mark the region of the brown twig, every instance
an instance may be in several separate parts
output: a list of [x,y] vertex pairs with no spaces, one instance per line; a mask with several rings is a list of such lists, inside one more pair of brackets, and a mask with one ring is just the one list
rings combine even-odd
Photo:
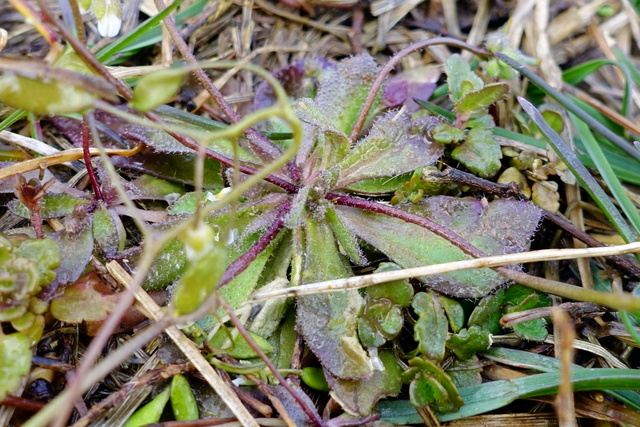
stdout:
[[562,309],[556,308],[551,313],[552,320],[558,332],[556,335],[557,342],[556,347],[557,356],[560,360],[560,381],[558,393],[555,402],[556,411],[560,427],[572,427],[576,426],[574,402],[573,399],[573,391],[571,383],[571,376],[575,351],[573,345],[576,336],[573,323],[568,315]]

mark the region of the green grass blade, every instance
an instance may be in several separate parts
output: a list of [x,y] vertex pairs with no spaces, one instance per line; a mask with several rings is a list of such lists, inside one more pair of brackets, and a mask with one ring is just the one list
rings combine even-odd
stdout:
[[571,85],[575,85],[580,83],[587,77],[603,66],[608,65],[618,65],[615,61],[607,59],[596,59],[582,63],[563,71],[562,76],[565,82]]
[[563,80],[570,85],[574,85],[578,84],[591,74],[603,66],[608,65],[613,65],[620,69],[625,76],[625,85],[622,105],[621,110],[622,115],[626,117],[631,108],[632,96],[632,85],[633,79],[628,65],[621,61],[620,62],[607,59],[596,59],[575,66],[563,72]]
[[414,99],[415,102],[433,115],[440,116],[446,119],[450,122],[453,122],[455,119],[455,114],[451,112],[446,109],[439,106],[428,101],[421,100],[417,99]]
[[640,73],[634,64],[622,50],[617,46],[615,45],[611,48],[614,55],[618,61],[626,66],[636,86],[640,86]]
[[[147,20],[139,25],[129,33],[121,37],[111,44],[100,50],[96,56],[100,62],[112,64],[109,60],[117,53],[124,53],[139,49],[156,44],[161,38],[161,29],[159,24],[164,18],[181,4],[184,0],[176,0],[167,7],[167,8],[157,15]],[[177,24],[188,18],[192,17],[202,12],[206,1],[202,0],[195,3],[184,10],[177,14],[176,19]]]
[[[482,352],[483,356],[497,362],[525,369],[535,370],[541,372],[556,372],[560,370],[560,362],[558,359],[526,351],[512,349],[499,347],[494,347]],[[634,410],[640,411],[640,395],[637,391],[631,390],[603,390],[603,391],[621,401]],[[573,365],[573,369],[585,369],[578,365]]]
[[114,55],[123,51],[141,37],[146,34],[159,24],[167,16],[181,4],[183,0],[176,0],[167,7],[166,9],[142,23],[128,33],[99,51],[96,55],[96,57],[100,62],[104,63],[110,59]]
[[571,120],[590,157],[594,162],[598,171],[608,186],[610,191],[622,209],[627,218],[635,230],[637,234],[640,234],[640,216],[633,203],[628,197],[600,147],[590,131],[587,125],[572,114],[570,114]]
[[7,117],[1,122],[0,123],[0,131],[4,130],[16,122],[26,117],[28,114],[26,111],[22,110],[16,110]]
[[548,95],[570,112],[574,114],[590,126],[594,130],[622,149],[629,155],[640,160],[640,151],[627,141],[610,130],[591,117],[567,97],[549,85],[540,77],[530,70],[530,69],[504,54],[496,53],[496,57],[510,66],[520,73],[541,89]]
[[[618,179],[636,185],[640,185],[640,165],[636,160],[631,158],[616,147],[610,145],[603,142],[600,137],[595,137],[618,178]],[[595,162],[587,155],[581,153],[587,153],[582,140],[574,138],[574,143],[577,150],[577,155],[580,160],[586,167],[596,169]]]
[[[441,422],[455,420],[473,416],[501,408],[518,399],[553,394],[557,392],[561,380],[559,372],[549,372],[508,380],[499,380],[459,389],[460,395],[465,403],[456,413],[436,414]],[[622,390],[635,390],[640,389],[640,370],[602,369],[589,369],[583,368],[573,371],[571,380],[574,391],[601,390],[615,388]],[[423,422],[409,401],[401,400],[393,402],[381,402],[375,407],[380,413],[381,419],[396,424],[422,424]]]
[[551,144],[556,152],[563,161],[572,171],[582,186],[590,195],[606,216],[614,227],[627,243],[635,241],[637,237],[633,231],[628,225],[615,206],[604,191],[580,161],[575,154],[562,139],[546,122],[540,113],[533,105],[523,98],[519,97],[518,99],[523,109],[531,118]]

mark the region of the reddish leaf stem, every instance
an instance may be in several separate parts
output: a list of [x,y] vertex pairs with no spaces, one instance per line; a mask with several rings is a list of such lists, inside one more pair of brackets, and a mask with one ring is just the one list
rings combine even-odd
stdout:
[[229,265],[225,271],[217,286],[218,289],[226,285],[245,270],[256,258],[263,250],[265,250],[283,228],[285,217],[291,208],[291,200],[287,200],[282,203],[278,209],[276,219],[271,225],[265,234],[262,235],[255,244]]
[[103,194],[92,164],[92,159],[89,151],[91,138],[90,131],[86,116],[84,116],[82,122],[82,141],[83,155],[88,176],[89,176],[96,199],[99,201],[104,201]]
[[456,39],[448,37],[437,37],[416,42],[410,45],[395,54],[382,68],[373,83],[363,104],[358,117],[352,129],[350,136],[350,140],[352,144],[357,140],[364,125],[367,116],[374,102],[375,98],[387,76],[404,57],[413,52],[428,47],[441,44],[445,44],[470,51],[480,56],[486,56],[491,55],[486,51]]
[[11,396],[13,395],[7,395],[4,399],[0,401],[0,405],[4,406],[8,406],[20,409],[25,411],[32,412],[37,412],[45,406],[44,402],[33,400],[21,397]]

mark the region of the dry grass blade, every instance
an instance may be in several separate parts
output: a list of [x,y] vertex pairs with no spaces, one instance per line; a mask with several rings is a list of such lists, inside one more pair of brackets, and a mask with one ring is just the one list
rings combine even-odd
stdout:
[[[0,169],[0,180],[6,179],[15,175],[35,170],[43,169],[51,166],[81,159],[83,158],[83,148],[72,148],[74,149],[65,150],[53,155],[23,161],[4,168]],[[105,149],[106,154],[124,156],[132,156],[138,153],[142,150],[143,146],[141,145],[133,149]],[[100,150],[93,148],[88,151],[92,156],[96,156],[100,155]]]
[[394,271],[353,277],[344,279],[333,280],[265,292],[259,292],[253,295],[250,301],[258,301],[273,298],[289,297],[341,291],[349,289],[357,289],[391,281],[432,275],[466,269],[496,267],[522,263],[545,261],[618,255],[640,252],[640,242],[636,242],[625,245],[610,247],[575,249],[556,249],[535,251],[475,259]]
[[556,411],[558,418],[560,427],[576,427],[575,412],[571,379],[572,366],[575,352],[573,347],[573,343],[575,339],[575,332],[573,324],[568,315],[563,310],[555,308],[551,314],[554,325],[558,332],[556,336],[556,353],[559,357],[561,362],[561,380],[559,390],[555,401]]

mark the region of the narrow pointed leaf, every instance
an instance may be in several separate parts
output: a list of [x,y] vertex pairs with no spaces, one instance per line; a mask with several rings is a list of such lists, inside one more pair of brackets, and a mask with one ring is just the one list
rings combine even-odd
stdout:
[[560,136],[551,129],[539,112],[534,106],[523,98],[519,97],[518,99],[523,109],[537,125],[549,141],[556,152],[567,166],[572,170],[583,188],[587,191],[609,220],[627,243],[636,240],[637,236],[629,226],[601,187]]

